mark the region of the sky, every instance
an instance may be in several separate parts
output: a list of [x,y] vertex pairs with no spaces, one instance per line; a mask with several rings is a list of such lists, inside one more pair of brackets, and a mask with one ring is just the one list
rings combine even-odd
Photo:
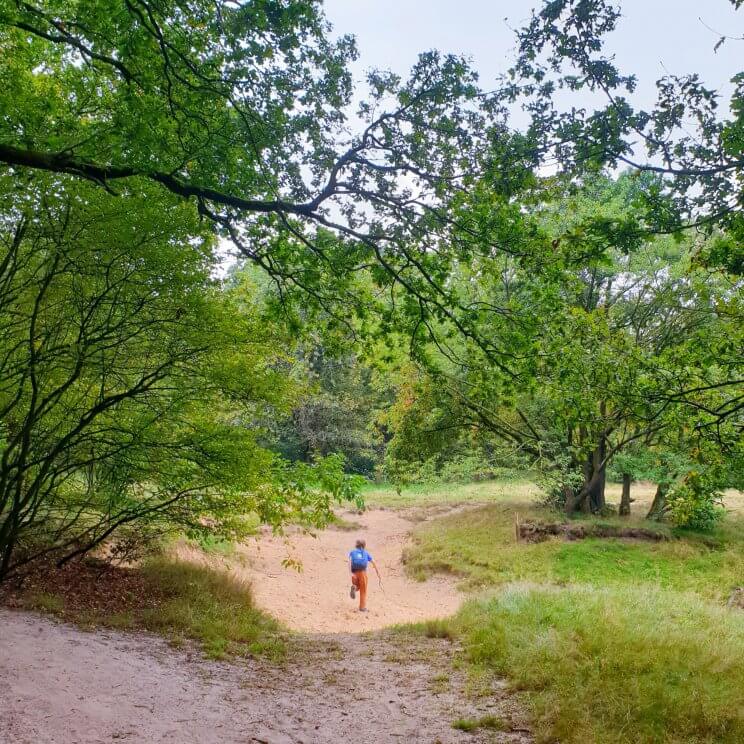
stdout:
[[[515,52],[514,30],[529,19],[531,9],[539,4],[539,0],[324,0],[325,11],[337,34],[352,33],[357,39],[360,57],[354,68],[355,77],[361,81],[369,68],[383,68],[405,75],[415,61],[419,52],[432,49],[468,55],[480,74],[484,89],[509,67]],[[609,43],[623,73],[632,72],[639,77],[639,86],[634,102],[643,107],[650,107],[654,99],[654,81],[663,75],[698,72],[703,80],[724,92],[732,90],[729,81],[732,75],[744,69],[744,41],[729,40],[715,54],[713,48],[721,33],[744,37],[744,9],[736,13],[729,0],[619,0],[624,17]]]

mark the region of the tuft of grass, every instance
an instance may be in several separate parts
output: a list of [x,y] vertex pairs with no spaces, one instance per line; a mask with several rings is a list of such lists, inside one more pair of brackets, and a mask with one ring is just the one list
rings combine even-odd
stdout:
[[285,647],[278,623],[263,613],[254,606],[249,586],[235,576],[200,565],[161,558],[148,562],[142,569],[148,580],[156,586],[163,588],[164,598],[153,607],[140,611],[138,621],[144,628],[178,639],[184,637],[199,640],[207,657],[220,659],[233,655],[263,655],[278,659],[284,655]]
[[211,535],[203,536],[191,541],[196,545],[205,553],[209,555],[216,555],[224,557],[231,557],[235,555],[236,549],[235,543],[231,541],[217,538]]
[[454,640],[455,634],[453,630],[451,622],[447,619],[430,619],[419,623],[402,625],[397,627],[400,632],[404,634],[411,633],[428,638]]
[[695,595],[646,587],[617,586],[606,588],[579,586],[562,589],[529,585],[511,585],[492,598],[468,603],[453,623],[463,638],[470,663],[508,677],[516,688],[525,692],[543,742],[558,740],[567,744],[595,741],[611,744],[629,744],[643,741],[670,744],[744,741],[744,614],[711,605]]
[[466,732],[470,732],[475,731],[478,727],[477,721],[473,719],[462,719],[462,718],[454,721],[452,725],[454,729]]
[[352,520],[348,520],[338,515],[334,515],[329,524],[328,527],[335,530],[353,532],[361,531],[365,528],[360,522]]
[[468,719],[460,718],[453,722],[452,727],[455,729],[467,732],[473,732],[479,729],[488,729],[498,731],[507,731],[511,728],[508,723],[498,716],[488,715],[477,719]]
[[30,595],[23,605],[29,609],[54,614],[61,614],[64,610],[64,599],[60,595],[50,592],[36,592]]

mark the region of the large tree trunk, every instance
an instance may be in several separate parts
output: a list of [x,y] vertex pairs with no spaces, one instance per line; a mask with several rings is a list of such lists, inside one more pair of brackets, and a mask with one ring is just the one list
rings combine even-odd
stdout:
[[607,447],[607,440],[602,436],[598,447],[595,451],[594,456],[593,471],[600,473],[596,483],[592,488],[590,498],[590,506],[592,513],[600,512],[605,509],[606,505],[605,495],[606,479],[606,466],[605,462]]
[[619,508],[619,516],[629,516],[631,512],[631,503],[630,492],[632,479],[630,474],[624,473],[623,475],[621,500]]
[[658,484],[654,499],[646,517],[648,519],[658,520],[661,519],[665,511],[667,486],[663,484]]
[[[587,513],[600,513],[605,506],[605,494],[606,474],[605,467],[595,470],[590,467],[584,469],[584,476],[585,480],[581,488],[576,491],[568,490],[565,505],[565,513],[572,514],[579,511]],[[593,458],[589,458],[590,462],[596,462]]]
[[586,513],[600,513],[605,507],[606,468],[603,463],[606,455],[606,443],[604,438],[591,455],[587,458],[584,469],[584,483],[581,490],[579,505],[580,510]]

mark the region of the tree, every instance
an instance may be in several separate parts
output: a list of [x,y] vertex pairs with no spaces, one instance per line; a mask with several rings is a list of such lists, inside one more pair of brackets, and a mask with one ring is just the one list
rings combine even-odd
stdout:
[[311,462],[317,457],[337,453],[343,453],[348,470],[368,476],[373,475],[381,459],[382,442],[376,427],[377,414],[387,396],[385,390],[378,390],[373,370],[357,355],[324,346],[322,338],[310,346],[300,345],[296,370],[308,384],[308,388],[294,405],[289,416],[276,422],[272,428],[273,444],[282,455],[292,460]]
[[[556,180],[551,201],[535,204],[514,222],[512,246],[520,245],[521,258],[505,255],[462,271],[461,283],[470,288],[473,307],[487,304],[510,310],[495,331],[488,315],[481,316],[510,352],[512,376],[494,366],[475,344],[462,343],[453,355],[436,349],[423,366],[431,381],[422,409],[439,413],[438,429],[477,429],[490,433],[551,472],[557,496],[567,510],[602,511],[607,469],[617,455],[632,445],[664,448],[671,438],[677,447],[700,450],[699,439],[716,440],[718,450],[733,452],[740,424],[735,416],[722,421],[720,413],[735,405],[741,392],[741,359],[735,359],[728,344],[741,333],[731,318],[737,303],[736,280],[721,272],[704,271],[693,261],[697,246],[644,235],[637,227],[645,214],[639,205],[645,191],[656,186],[653,179],[627,176],[616,181],[602,177],[586,178],[579,189]],[[475,215],[485,211],[479,200],[493,213],[497,197],[485,189],[466,206]]]
[[347,133],[347,113],[352,94],[347,62],[356,55],[352,39],[331,40],[318,3],[313,0],[251,3],[169,0],[86,0],[82,2],[1,0],[0,11],[1,75],[6,82],[0,103],[0,161],[20,176],[30,168],[89,180],[112,192],[124,193],[143,179],[194,204],[218,233],[273,277],[287,302],[295,292],[344,323],[350,313],[366,314],[370,298],[353,281],[358,271],[370,273],[376,286],[401,299],[410,329],[437,319],[472,335],[468,314],[446,282],[453,259],[451,233],[458,228],[450,206],[488,164],[494,140],[509,148],[502,109],[477,87],[475,76],[462,59],[433,52],[422,55],[406,81],[387,73],[370,73],[368,98],[360,105],[361,133]]
[[[512,71],[511,100],[521,100],[533,116],[530,132],[536,151],[541,157],[556,158],[567,172],[579,173],[601,167],[623,165],[664,176],[657,191],[647,193],[648,220],[645,229],[651,232],[671,232],[697,225],[718,234],[699,256],[706,262],[740,275],[744,269],[742,192],[744,113],[744,73],[740,70],[732,71],[733,90],[728,103],[728,115],[722,111],[720,93],[708,87],[695,71],[683,76],[666,76],[656,81],[657,102],[649,111],[635,107],[632,98],[637,82],[634,76],[624,74],[605,50],[606,38],[616,29],[622,17],[621,7],[607,0],[547,0],[519,33],[519,55]],[[561,111],[555,94],[558,89],[595,93],[598,104],[594,110],[576,106]],[[719,39],[710,52],[714,53],[722,43],[735,43],[733,35]],[[740,0],[729,0],[739,10]]]
[[6,175],[0,182],[2,200],[0,241],[0,579],[47,552],[62,561],[88,551],[114,535],[119,548],[174,528],[240,537],[250,511],[276,527],[291,519],[318,524],[328,518],[331,499],[353,496],[353,483],[343,476],[343,461],[336,457],[302,468],[289,466],[258,444],[259,430],[242,422],[286,409],[294,392],[280,370],[281,332],[224,292],[209,278],[213,239],[191,206],[145,183],[138,194],[116,199],[94,185],[76,184],[72,190],[55,178],[35,179],[22,190]]

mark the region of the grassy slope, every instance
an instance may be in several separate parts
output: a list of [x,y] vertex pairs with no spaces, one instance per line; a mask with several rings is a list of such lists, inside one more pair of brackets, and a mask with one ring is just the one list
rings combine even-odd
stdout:
[[744,742],[744,614],[706,603],[696,595],[659,590],[644,586],[603,588],[583,584],[564,589],[511,584],[506,590],[490,599],[468,603],[454,622],[458,634],[464,638],[469,659],[477,668],[483,666],[509,677],[514,687],[527,693],[540,741],[595,742],[605,744],[735,742]]
[[742,583],[742,563],[744,559],[744,520],[733,518],[713,535],[690,535],[658,543],[601,539],[592,539],[570,542],[551,540],[537,544],[515,543],[514,517],[518,513],[522,519],[545,517],[545,513],[520,503],[505,502],[459,513],[424,525],[415,532],[413,544],[406,555],[407,570],[415,577],[423,579],[430,570],[461,575],[464,588],[475,589],[520,580],[530,580],[553,583],[588,583],[600,586],[643,583],[686,591],[691,590],[714,599],[726,598],[733,587]]
[[[188,639],[196,640],[210,659],[253,654],[278,659],[284,655],[285,645],[280,625],[254,606],[249,586],[224,570],[165,557],[160,557],[149,561],[139,569],[117,569],[102,576],[99,584],[95,575],[85,564],[69,566],[65,573],[42,575],[32,580],[31,586],[19,599],[18,605],[24,608],[50,611],[69,621],[85,626],[105,626],[123,629],[145,629],[164,635],[176,646]],[[95,594],[101,591],[102,585],[106,596],[98,599]]]
[[[469,602],[452,622],[427,625],[425,632],[461,636],[473,669],[487,668],[509,677],[516,688],[524,691],[534,714],[538,734],[541,741],[632,743],[640,742],[744,742],[744,613],[725,609],[722,601],[734,586],[744,584],[744,516],[735,512],[713,536],[685,535],[664,543],[596,539],[574,542],[552,540],[537,544],[515,543],[514,518],[547,517],[536,508],[524,485],[510,492],[511,484],[499,484],[488,494],[488,484],[476,484],[484,505],[419,526],[406,558],[408,571],[420,578],[435,570],[457,574],[467,590],[503,586]],[[449,486],[448,501],[463,501],[461,488]],[[740,496],[732,495],[733,507],[741,506]]]

